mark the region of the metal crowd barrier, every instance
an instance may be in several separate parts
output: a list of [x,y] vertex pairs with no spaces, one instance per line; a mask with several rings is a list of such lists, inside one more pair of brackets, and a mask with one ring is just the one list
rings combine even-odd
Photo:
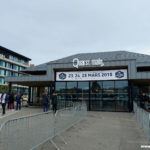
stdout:
[[136,117],[136,119],[141,129],[143,129],[144,133],[146,134],[147,138],[149,141],[150,143],[150,113],[143,109],[138,106],[137,103],[134,102],[134,110]]
[[59,110],[55,114],[51,111],[37,114],[23,117],[9,120],[3,123],[0,128],[0,150],[32,150],[43,144],[48,141],[49,141],[54,145],[57,150],[59,150],[59,149],[52,139],[56,136],[58,136],[66,143],[61,135],[61,133],[65,131],[81,120],[85,119],[87,110],[87,108],[86,104],[82,102],[83,103],[74,103],[71,107],[67,107],[63,109]]

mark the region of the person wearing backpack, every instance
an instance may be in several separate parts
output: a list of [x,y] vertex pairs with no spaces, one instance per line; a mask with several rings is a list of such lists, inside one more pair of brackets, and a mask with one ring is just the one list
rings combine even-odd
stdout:
[[21,101],[22,97],[19,91],[16,96],[16,110],[19,110],[17,109],[21,110]]

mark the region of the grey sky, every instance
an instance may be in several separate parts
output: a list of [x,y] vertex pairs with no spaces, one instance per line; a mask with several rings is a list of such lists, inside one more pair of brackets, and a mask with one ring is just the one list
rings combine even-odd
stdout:
[[6,1],[0,0],[0,45],[15,51],[31,58],[33,64],[39,64],[74,54],[86,52],[95,52],[119,50],[126,50],[143,53],[150,54],[150,0],[79,0],[4,0]]

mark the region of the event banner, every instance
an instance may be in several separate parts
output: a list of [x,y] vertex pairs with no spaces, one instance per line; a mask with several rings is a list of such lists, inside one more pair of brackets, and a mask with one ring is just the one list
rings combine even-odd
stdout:
[[68,72],[70,71],[64,72],[56,72],[56,81],[84,81],[101,80],[123,80],[128,78],[127,75],[127,69],[122,69],[120,70],[107,70],[91,71],[72,71]]

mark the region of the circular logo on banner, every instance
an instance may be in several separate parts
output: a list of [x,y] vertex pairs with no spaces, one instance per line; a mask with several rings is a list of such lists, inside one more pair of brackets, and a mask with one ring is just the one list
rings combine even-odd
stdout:
[[62,80],[66,79],[66,74],[64,73],[60,73],[59,75],[59,79],[63,79]]
[[115,74],[116,77],[119,78],[123,78],[124,76],[124,72],[120,71],[117,71]]

